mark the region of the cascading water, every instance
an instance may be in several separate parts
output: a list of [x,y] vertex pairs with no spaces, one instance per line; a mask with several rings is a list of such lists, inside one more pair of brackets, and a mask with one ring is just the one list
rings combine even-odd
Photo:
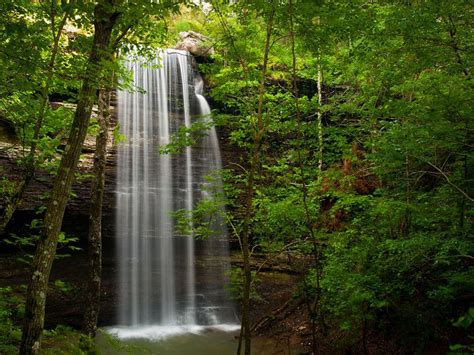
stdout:
[[[195,145],[185,148],[182,154],[159,154],[159,147],[170,143],[170,137],[183,125],[189,128],[194,120],[207,120],[211,109],[202,94],[203,81],[193,68],[190,55],[186,51],[168,50],[158,54],[154,63],[126,62],[127,67],[133,74],[134,86],[140,89],[134,92],[118,91],[118,116],[122,131],[126,137],[126,142],[120,144],[118,151],[117,224],[120,293],[119,298],[119,323],[123,330],[115,332],[120,336],[154,337],[144,331],[134,332],[130,329],[154,326],[164,328],[202,325],[207,326],[232,323],[236,321],[232,305],[224,289],[226,271],[229,267],[228,246],[225,230],[221,225],[221,236],[198,241],[191,235],[176,235],[172,212],[181,209],[190,211],[199,200],[208,197],[208,189],[218,190],[222,188],[218,179],[211,183],[206,177],[222,167],[219,146],[215,128],[210,128],[205,136]],[[212,228],[218,228],[220,223],[218,218]]]

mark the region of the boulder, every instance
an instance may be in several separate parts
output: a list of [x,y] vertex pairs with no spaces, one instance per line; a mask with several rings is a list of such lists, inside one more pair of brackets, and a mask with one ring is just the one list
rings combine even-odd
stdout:
[[193,55],[197,57],[204,57],[206,58],[212,55],[214,52],[213,46],[209,44],[210,38],[196,32],[192,31],[185,32],[180,32],[179,35],[181,39],[174,48],[180,50],[185,50],[189,52]]

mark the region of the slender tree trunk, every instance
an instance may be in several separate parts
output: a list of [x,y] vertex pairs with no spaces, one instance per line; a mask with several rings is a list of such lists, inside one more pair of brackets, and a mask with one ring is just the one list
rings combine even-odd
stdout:
[[368,333],[368,321],[369,320],[365,319],[363,324],[362,335],[362,343],[363,347],[364,355],[368,355],[369,354],[368,349],[368,337],[367,339]]
[[98,316],[100,307],[102,258],[102,237],[101,233],[102,223],[102,211],[105,181],[105,172],[107,152],[108,132],[110,117],[110,102],[111,88],[106,88],[99,91],[98,117],[99,129],[99,133],[96,138],[96,148],[94,156],[94,174],[91,192],[91,203],[89,219],[88,250],[88,289],[86,299],[86,306],[84,318],[84,330],[88,335],[92,337],[96,335]]
[[317,113],[318,127],[318,133],[319,151],[318,168],[321,174],[323,163],[323,130],[322,109],[321,109],[323,102],[323,96],[322,92],[323,88],[322,84],[323,80],[322,68],[320,55],[319,54],[318,59],[319,62],[317,66],[317,79],[318,101],[318,105],[319,105]]
[[251,275],[249,238],[250,232],[250,222],[252,217],[255,175],[256,176],[260,162],[260,150],[262,141],[266,128],[263,118],[263,103],[265,91],[265,80],[268,64],[271,37],[273,29],[274,4],[272,1],[272,7],[271,12],[267,21],[267,28],[263,64],[259,89],[257,117],[257,123],[253,141],[252,153],[250,163],[250,167],[246,187],[246,194],[245,205],[246,211],[244,219],[242,234],[242,246],[243,260],[244,278],[242,308],[242,326],[237,353],[240,355],[242,342],[242,334],[244,339],[244,354],[249,355],[251,351],[250,303]]
[[[26,169],[23,181],[19,183],[14,194],[10,197],[6,207],[0,217],[0,236],[4,231],[14,213],[21,202],[25,191],[31,181],[34,177],[35,171],[35,157],[37,145],[48,102],[48,95],[54,73],[54,67],[59,47],[59,43],[63,29],[68,18],[71,12],[66,11],[61,20],[57,31],[54,25],[55,14],[54,1],[52,1],[52,6],[50,15],[51,23],[51,28],[53,39],[53,45],[46,73],[46,79],[41,89],[40,106],[34,129],[33,138],[31,142],[30,151],[26,160]],[[71,7],[73,2],[72,0]]]
[[456,60],[457,64],[458,63],[461,70],[466,77],[469,77],[469,72],[465,64],[461,54],[461,50],[457,36],[457,29],[455,24],[450,14],[447,17],[449,30],[449,34],[451,39],[451,41],[450,45],[453,50]]
[[[451,40],[450,45],[454,53],[457,62],[463,74],[466,79],[470,79],[470,74],[464,61],[461,52],[462,52],[458,38],[456,25],[450,14],[447,18],[448,22],[449,33]],[[459,226],[461,230],[464,229],[465,214],[466,204],[466,197],[467,196],[463,195],[459,203]],[[464,184],[464,191],[467,191],[468,179],[468,160],[467,155],[465,152],[462,163],[463,165]],[[468,145],[469,129],[468,120],[465,120],[465,132],[466,132],[464,140],[465,144]]]
[[115,10],[118,0],[102,0],[96,6],[94,12],[94,24],[95,30],[93,44],[88,63],[87,72],[83,82],[75,115],[67,145],[53,186],[44,221],[42,238],[39,240],[33,262],[32,277],[28,287],[27,294],[24,325],[20,350],[20,354],[39,354],[40,340],[44,324],[44,313],[48,284],[51,268],[56,252],[56,248],[59,234],[74,175],[88,127],[99,79],[101,75],[101,61],[110,59],[109,44],[112,30],[119,15]]
[[[297,126],[298,130],[297,135],[297,152],[298,164],[301,176],[302,196],[303,205],[305,213],[306,225],[312,244],[312,254],[314,266],[316,273],[316,294],[312,296],[311,288],[304,279],[305,297],[305,301],[309,314],[311,326],[312,348],[314,354],[318,354],[317,333],[318,320],[320,320],[320,326],[323,327],[322,315],[320,311],[321,295],[320,281],[322,272],[321,269],[321,250],[319,241],[314,226],[314,220],[311,213],[308,202],[308,189],[306,180],[305,165],[305,161],[301,153],[302,149],[302,145],[305,139],[301,123],[301,113],[299,101],[299,92],[297,84],[297,71],[296,62],[295,39],[293,1],[289,0],[289,15],[292,61],[292,71],[293,91],[295,106]],[[317,117],[319,146],[318,169],[321,175],[323,160],[322,111],[318,107]],[[319,62],[318,67],[318,77],[317,81],[318,89],[318,105],[322,106],[322,72],[321,65]],[[320,62],[320,55],[318,59]],[[318,24],[320,23],[318,18]]]
[[[463,195],[460,202],[459,207],[459,226],[461,230],[463,230],[465,225],[464,223],[465,219],[466,201],[466,197]],[[468,162],[467,153],[465,153],[463,161],[463,172],[464,184],[463,182],[464,187],[464,191],[469,191],[468,188]],[[469,130],[467,128],[466,131],[466,135],[465,140],[466,144],[468,142],[468,138],[467,138]]]
[[406,194],[405,199],[406,206],[405,207],[405,212],[401,222],[400,229],[400,234],[404,236],[408,236],[410,231],[411,217],[411,208],[410,210],[411,199],[412,191],[411,193],[410,164],[410,160],[407,152],[405,155],[405,178],[406,182],[405,193]]

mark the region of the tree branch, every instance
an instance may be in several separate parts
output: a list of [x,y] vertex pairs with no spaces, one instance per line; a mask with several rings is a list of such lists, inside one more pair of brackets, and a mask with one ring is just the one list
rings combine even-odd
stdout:
[[469,200],[469,201],[474,202],[474,199],[472,198],[464,191],[452,182],[446,174],[446,173],[441,170],[440,168],[428,161],[424,159],[420,159],[424,161],[436,170],[444,177],[448,184],[452,186],[453,187],[465,197]]

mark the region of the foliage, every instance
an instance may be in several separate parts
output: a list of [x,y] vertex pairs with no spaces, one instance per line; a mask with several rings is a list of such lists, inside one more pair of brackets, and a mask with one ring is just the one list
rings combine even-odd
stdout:
[[160,154],[180,153],[183,152],[186,147],[189,147],[197,143],[198,140],[208,135],[208,131],[213,125],[212,121],[202,120],[193,122],[189,127],[184,126],[180,126],[177,131],[171,136],[170,143],[160,146],[159,149]]
[[[274,252],[288,246],[306,256],[304,266],[293,266],[306,274],[301,294],[311,298],[321,297],[322,312],[332,327],[352,332],[356,343],[367,325],[381,334],[389,334],[398,347],[421,352],[425,345],[450,332],[449,319],[459,317],[459,310],[472,301],[474,244],[471,237],[473,230],[472,168],[474,159],[470,134],[472,130],[472,27],[467,14],[473,10],[467,2],[340,2],[320,1],[311,3],[295,1],[289,8],[289,2],[279,2],[277,8],[276,39],[272,44],[264,104],[266,137],[261,144],[263,155],[256,179],[251,227],[254,247],[267,252]],[[255,117],[258,75],[263,55],[264,14],[269,8],[260,2],[240,2],[228,6],[216,1],[206,33],[217,40],[214,63],[201,66],[212,86],[211,95],[230,117],[227,121],[230,141],[245,153],[226,183],[231,183],[234,226],[238,227],[244,211],[238,189],[246,179],[246,170],[256,132]],[[298,103],[291,77],[290,15],[294,20]],[[323,103],[319,104],[315,85],[319,69],[323,71]],[[323,114],[323,141],[318,140],[317,111]],[[322,142],[323,166],[317,169]],[[321,253],[318,261],[314,260],[314,253]]]
[[[462,316],[455,322],[452,324],[456,327],[460,327],[466,329],[470,328],[474,322],[474,308],[470,307],[466,313]],[[457,354],[461,353],[464,354],[472,353],[474,350],[474,345],[472,341],[474,341],[474,337],[471,335],[467,337],[471,340],[471,344],[467,345],[459,344],[451,345],[450,348],[451,352]]]
[[57,289],[63,293],[68,293],[74,289],[74,288],[72,284],[66,281],[63,281],[58,279],[54,281],[54,285]]
[[[33,257],[31,251],[35,246],[40,237],[40,232],[42,227],[43,221],[42,219],[33,219],[27,226],[32,234],[24,235],[18,235],[14,233],[10,233],[9,237],[2,240],[3,243],[13,246],[18,249],[21,253],[17,259],[29,265],[31,264]],[[58,250],[65,249],[71,251],[77,251],[82,249],[74,244],[78,242],[78,237],[72,236],[68,236],[63,232],[61,232],[58,241]],[[64,252],[56,255],[56,258],[62,258],[70,256],[70,254]],[[41,213],[42,209],[38,212]]]
[[43,331],[43,343],[41,353],[48,354],[63,354],[86,355],[93,355],[98,354],[95,344],[94,339],[87,336],[70,327],[63,325],[59,325],[54,329]]
[[[236,300],[242,300],[243,294],[243,289],[244,277],[242,268],[238,267],[233,267],[228,272],[226,276],[230,277],[229,278],[229,283],[225,285],[226,290],[230,293],[231,297]],[[255,301],[260,301],[263,299],[257,291],[256,288],[260,282],[255,271],[252,271],[252,286],[250,296],[251,299]]]
[[[72,98],[79,85],[76,73],[82,66],[84,58],[77,49],[75,42],[65,38],[60,39],[58,55],[51,83],[46,83],[48,75],[50,54],[49,49],[52,45],[52,34],[48,24],[53,16],[57,19],[67,11],[71,11],[67,2],[55,9],[54,15],[44,5],[34,2],[20,1],[2,3],[2,11],[5,15],[2,19],[0,25],[4,30],[0,39],[3,49],[0,54],[1,72],[2,78],[9,78],[3,81],[0,90],[1,94],[0,109],[5,118],[13,122],[18,136],[25,147],[29,146],[32,140],[35,121],[41,109],[42,91],[46,85],[50,85],[50,90],[60,95],[67,95]],[[66,132],[71,121],[72,115],[70,110],[63,108],[58,109],[46,108],[44,123],[41,130],[40,152],[45,155],[38,161],[43,162],[51,156],[50,151],[55,149],[59,142],[50,139],[59,136],[59,132]],[[80,13],[80,9],[75,9],[76,14]]]
[[22,318],[24,309],[23,308],[22,299],[15,295],[10,287],[2,287],[0,290],[0,352],[3,354],[16,354],[21,337],[21,329],[14,323],[13,319]]

